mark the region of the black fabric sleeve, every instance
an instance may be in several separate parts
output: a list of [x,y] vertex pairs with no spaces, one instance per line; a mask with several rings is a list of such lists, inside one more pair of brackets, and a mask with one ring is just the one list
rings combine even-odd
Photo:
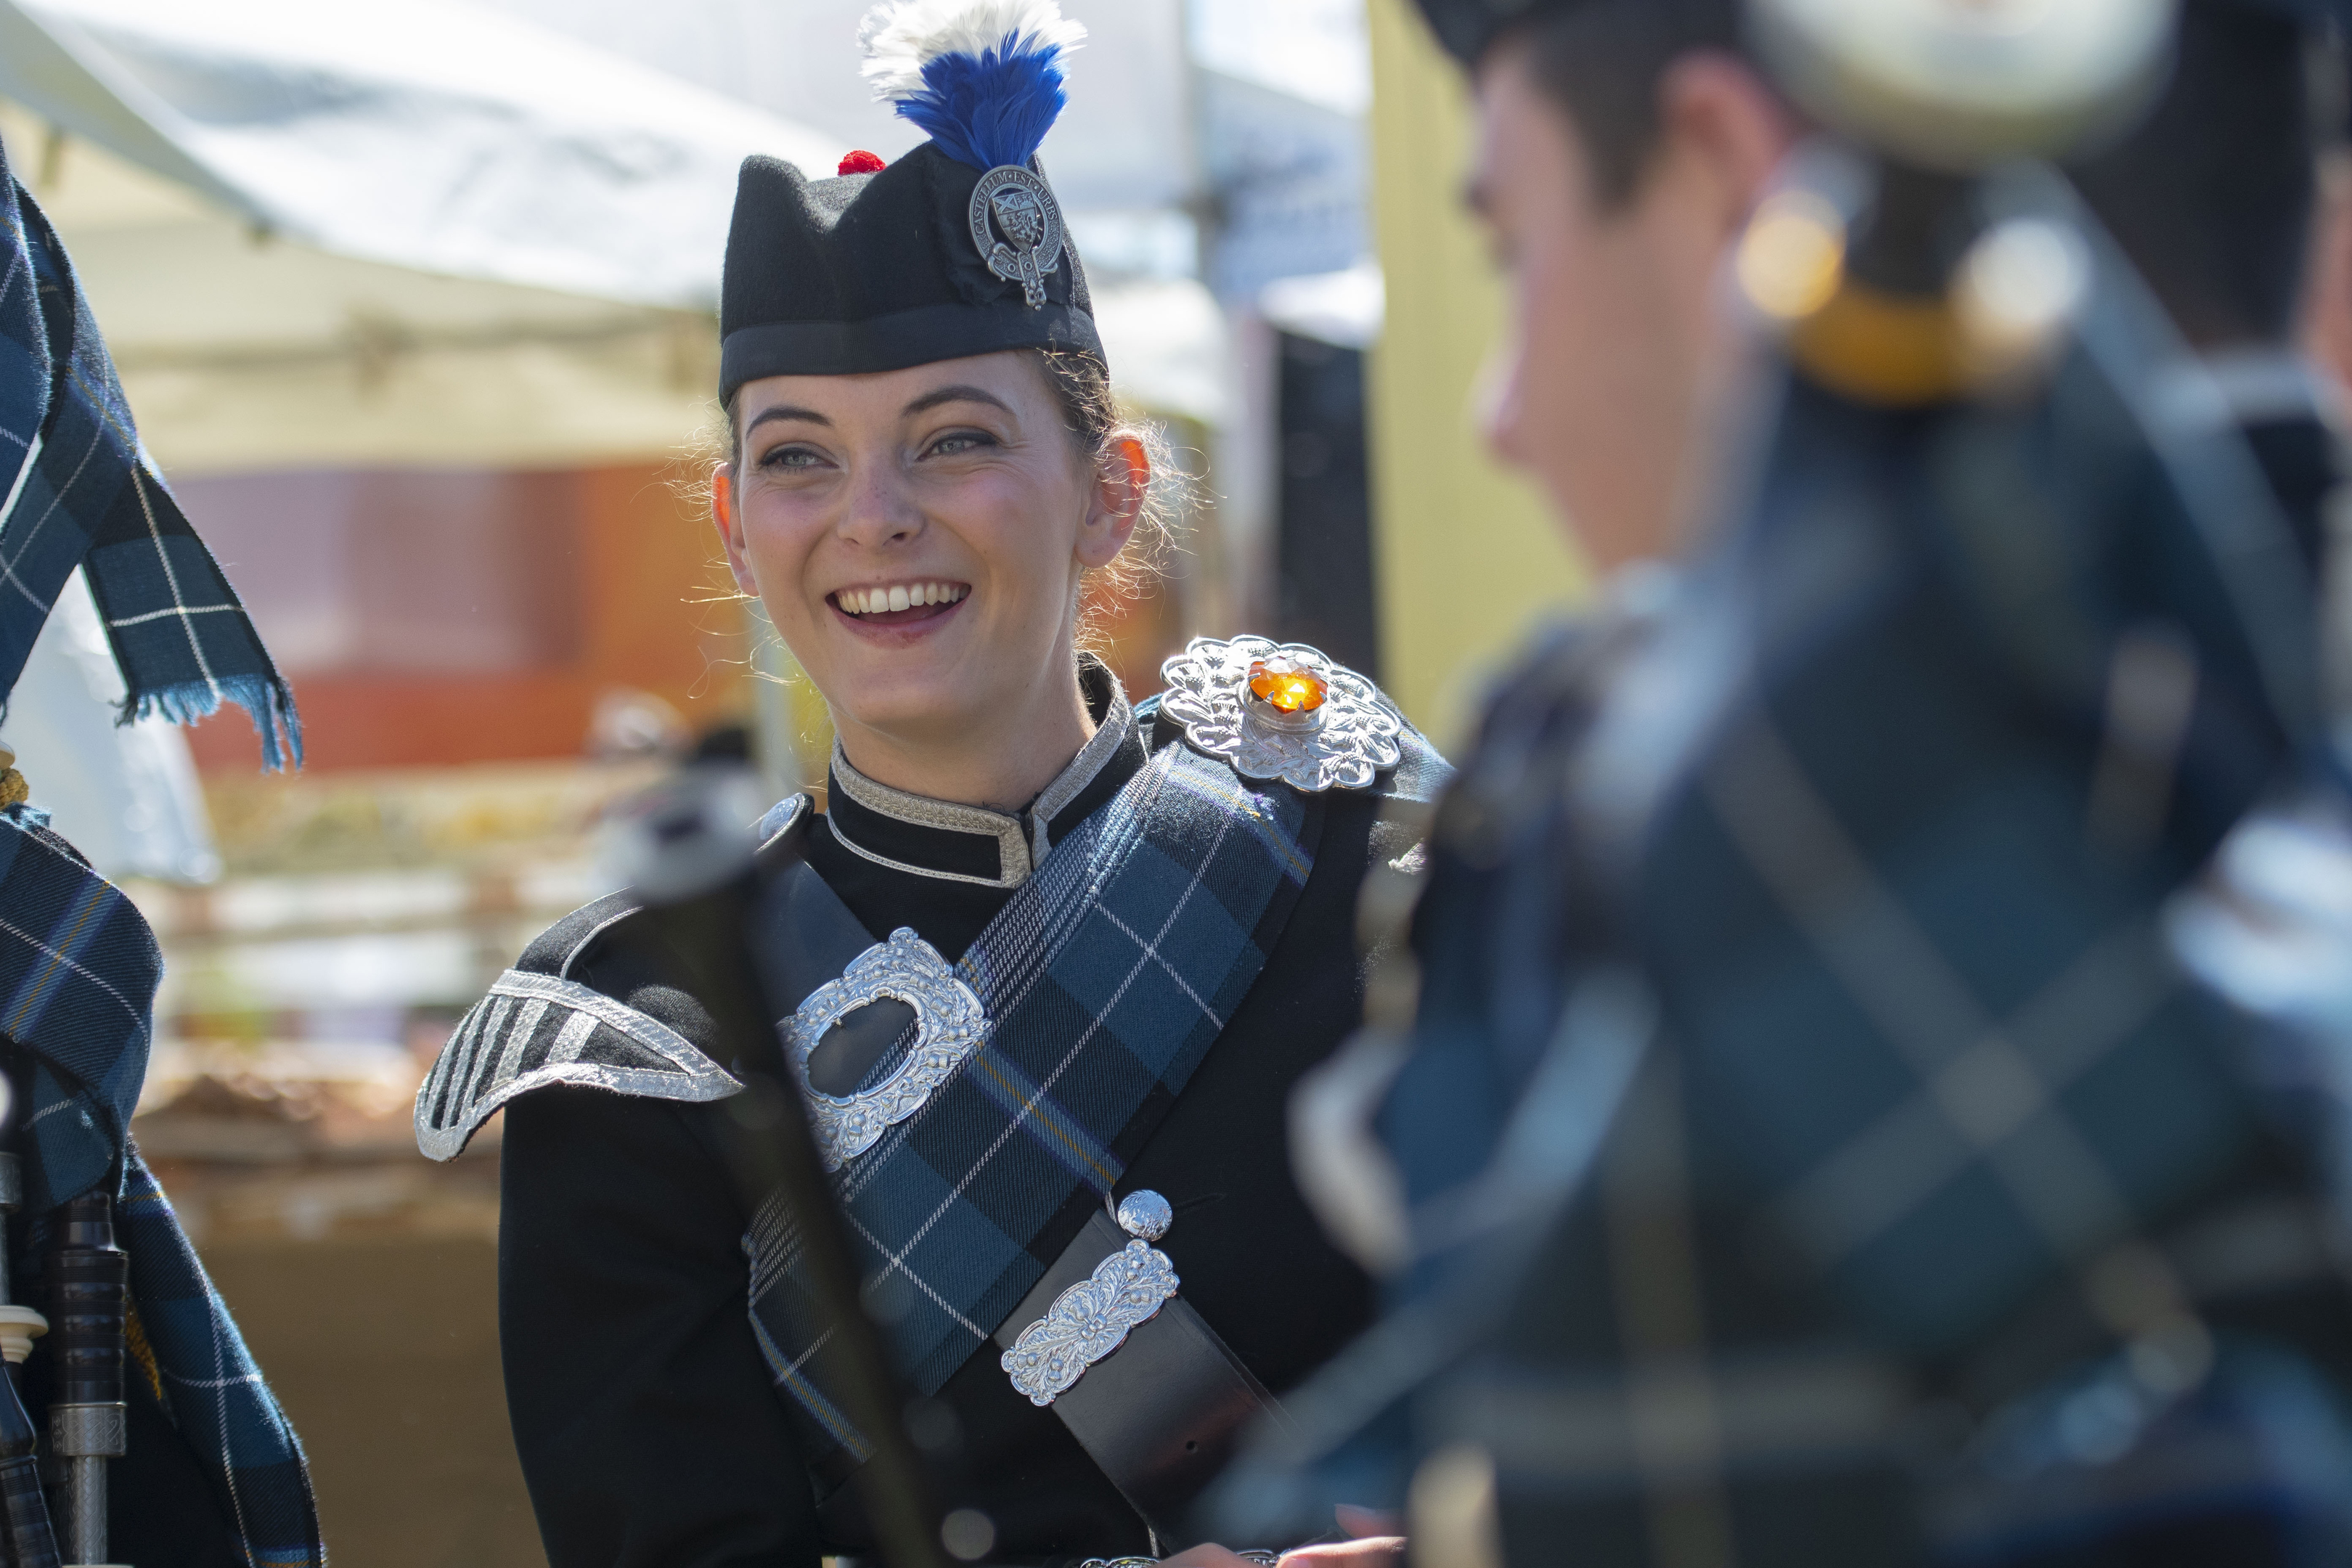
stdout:
[[512,1426],[551,1568],[812,1568],[819,1556],[810,1486],[748,1321],[742,1212],[698,1107],[627,1098],[586,1087],[551,1087],[517,1100],[505,1110],[499,1268],[501,1348]]

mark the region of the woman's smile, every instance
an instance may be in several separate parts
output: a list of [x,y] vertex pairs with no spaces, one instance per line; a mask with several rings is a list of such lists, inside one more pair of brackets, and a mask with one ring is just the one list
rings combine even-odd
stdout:
[[929,580],[867,587],[844,587],[826,596],[838,620],[866,633],[885,631],[928,633],[947,625],[972,591],[967,583]]

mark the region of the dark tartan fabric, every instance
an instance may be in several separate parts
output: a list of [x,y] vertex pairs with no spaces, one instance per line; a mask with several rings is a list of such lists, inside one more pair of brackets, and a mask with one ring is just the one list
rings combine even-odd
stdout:
[[1625,626],[1554,642],[1513,687],[1440,812],[1415,947],[1429,965],[1410,1058],[1378,1120],[1404,1177],[1418,1251],[1383,1327],[1288,1405],[1311,1435],[1234,1483],[1229,1526],[1402,1493],[1420,1459],[1465,1444],[1493,1464],[1506,1560],[1776,1565],[2185,1561],[2351,1562],[2352,1474],[2326,1458],[2352,1450],[2352,1300],[2336,1259],[2327,1155],[2342,1142],[2344,1036],[2295,1056],[2182,970],[2169,925],[2182,890],[2315,739],[2313,593],[2251,460],[2165,330],[2109,279],[2083,323],[2084,347],[2032,405],[1868,411],[1792,379],[1748,506],[1714,554]]
[[310,1568],[326,1562],[301,1447],[127,1131],[151,1052],[152,1004],[162,964],[152,933],[134,906],[45,826],[45,814],[22,805],[0,813],[0,1036],[31,1058],[31,1103],[21,1108],[27,1214],[35,1217],[19,1236],[19,1279],[37,1269],[47,1213],[67,1199],[103,1184],[118,1193],[119,1240],[130,1257],[131,1302],[163,1381],[163,1403],[209,1478],[253,1568]]
[[[930,1394],[994,1332],[1071,1237],[1052,1228],[1079,1190],[1108,1194],[1251,986],[1307,878],[1321,819],[1320,802],[1277,784],[1254,789],[1223,763],[1171,744],[1061,847],[1002,910],[957,966],[993,1021],[987,1041],[918,1113],[842,1172],[838,1188],[877,1310],[899,1364],[919,1393]],[[825,1393],[824,1326],[797,1273],[791,1218],[772,1202],[749,1235],[753,1329],[789,1406],[806,1413],[817,1453],[841,1448],[862,1459],[866,1446]]]
[[293,700],[233,590],[145,456],[103,342],[65,250],[30,195],[12,180],[0,153],[0,204],[8,251],[0,285],[0,707],[13,687],[54,604],[77,565],[83,570],[126,684],[122,721],[152,714],[188,722],[233,701],[253,716],[268,766],[300,761],[300,735]]

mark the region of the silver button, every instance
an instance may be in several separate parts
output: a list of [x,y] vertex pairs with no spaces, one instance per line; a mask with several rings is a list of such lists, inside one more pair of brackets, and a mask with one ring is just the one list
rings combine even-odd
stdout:
[[1172,1224],[1172,1207],[1164,1196],[1150,1189],[1139,1189],[1120,1201],[1116,1213],[1117,1221],[1128,1234],[1146,1241],[1156,1241],[1165,1234]]

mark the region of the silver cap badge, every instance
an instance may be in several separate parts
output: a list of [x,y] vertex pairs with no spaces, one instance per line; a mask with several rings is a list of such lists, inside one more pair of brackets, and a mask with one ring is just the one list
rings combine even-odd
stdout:
[[981,256],[995,277],[1022,285],[1026,305],[1040,309],[1046,301],[1045,275],[1056,271],[1064,244],[1064,222],[1055,195],[1044,179],[1028,169],[1008,164],[990,170],[976,184],[968,210],[972,238]]

